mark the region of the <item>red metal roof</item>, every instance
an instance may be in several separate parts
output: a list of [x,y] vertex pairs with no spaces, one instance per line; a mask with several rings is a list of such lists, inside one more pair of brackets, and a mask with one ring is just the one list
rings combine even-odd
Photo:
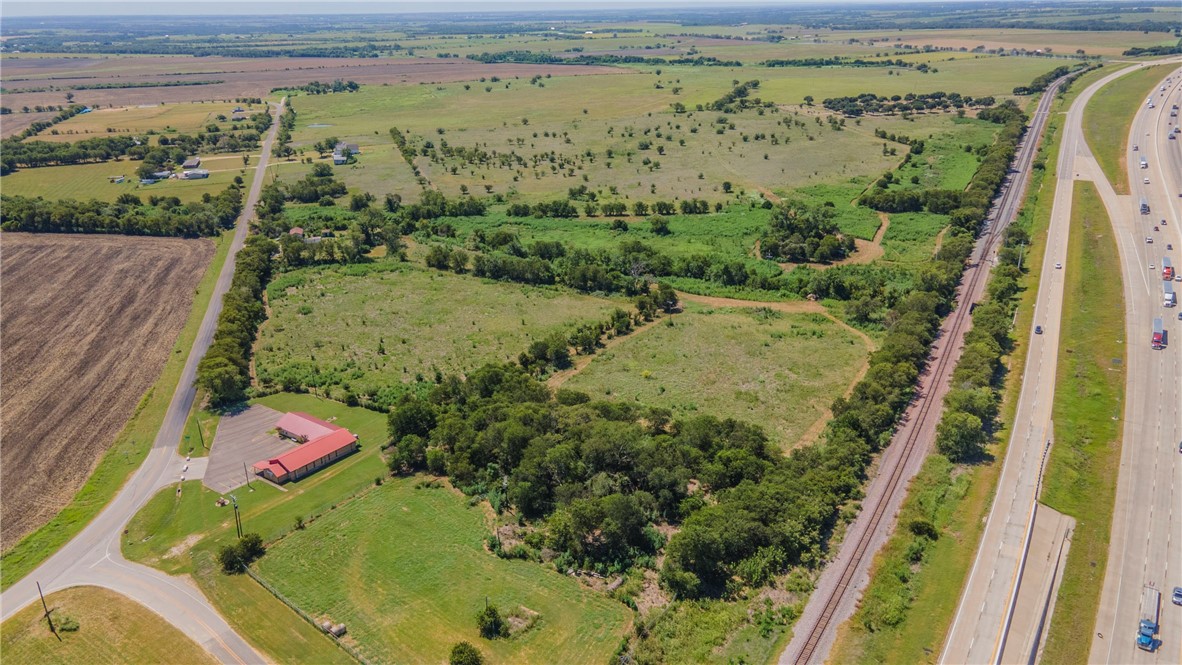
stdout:
[[338,426],[303,412],[290,412],[283,415],[276,424],[277,428],[291,433],[303,438],[308,441],[318,438],[341,428]]
[[288,472],[293,472],[311,463],[335,452],[351,446],[357,441],[357,436],[345,429],[338,427],[335,431],[301,445],[297,448],[275,458],[258,462],[254,466],[256,470],[271,469],[276,476],[280,476]]

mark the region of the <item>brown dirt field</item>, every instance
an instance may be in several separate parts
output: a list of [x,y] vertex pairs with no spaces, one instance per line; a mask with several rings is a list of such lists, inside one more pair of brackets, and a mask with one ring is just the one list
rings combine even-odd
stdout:
[[20,112],[0,116],[0,138],[4,138],[16,134],[30,126],[34,122],[42,120],[49,120],[57,113],[53,112],[43,112],[19,113]]
[[0,547],[5,548],[44,523],[71,500],[133,413],[139,401],[158,377],[191,310],[195,290],[215,251],[212,241],[120,236],[92,236],[3,233],[0,237],[0,287],[4,298],[0,329],[0,430],[4,431],[0,459]]
[[[5,88],[12,89],[99,83],[189,80],[224,80],[219,84],[173,87],[76,90],[74,102],[103,107],[229,99],[267,95],[275,87],[307,84],[312,81],[353,80],[363,84],[400,83],[442,83],[477,79],[481,77],[531,77],[536,74],[562,76],[612,73],[629,74],[630,70],[611,67],[572,65],[485,64],[466,60],[443,61],[432,59],[234,58],[196,58],[177,56],[110,58],[96,56],[92,58],[5,58],[2,80]],[[63,103],[65,91],[5,94],[5,105],[12,108]]]

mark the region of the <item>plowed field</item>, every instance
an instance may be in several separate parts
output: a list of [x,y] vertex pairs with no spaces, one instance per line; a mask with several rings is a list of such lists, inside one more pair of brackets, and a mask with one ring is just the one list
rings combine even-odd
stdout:
[[215,251],[211,241],[117,236],[38,235],[5,233],[0,238],[0,290],[4,296],[0,323],[0,423],[3,439],[0,457],[0,545],[5,549],[52,517],[82,485],[159,374],[190,311],[196,286]]

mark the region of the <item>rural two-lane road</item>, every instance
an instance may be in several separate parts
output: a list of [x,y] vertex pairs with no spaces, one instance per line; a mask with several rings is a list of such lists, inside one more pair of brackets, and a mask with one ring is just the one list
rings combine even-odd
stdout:
[[30,574],[0,594],[0,621],[38,600],[37,581],[46,593],[74,586],[89,585],[105,587],[124,594],[159,614],[223,663],[263,663],[264,658],[240,637],[223,619],[194,584],[124,559],[120,549],[121,535],[127,523],[145,503],[161,489],[178,482],[184,460],[176,452],[187,416],[195,400],[194,382],[197,365],[210,345],[222,307],[222,300],[232,281],[236,255],[243,245],[259,197],[273,143],[286,100],[275,107],[276,120],[264,140],[256,172],[225,263],[217,279],[214,290],[161,427],[143,464],[102,512],[75,537]]

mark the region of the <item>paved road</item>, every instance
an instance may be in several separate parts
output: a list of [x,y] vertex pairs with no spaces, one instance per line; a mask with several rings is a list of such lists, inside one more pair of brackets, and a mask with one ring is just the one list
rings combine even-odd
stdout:
[[986,277],[996,258],[996,241],[1016,215],[1022,203],[1031,165],[1060,79],[1053,83],[1041,100],[1031,120],[1030,128],[1020,145],[1014,162],[1017,172],[1009,176],[975,247],[964,275],[955,310],[942,324],[924,372],[920,375],[915,398],[902,417],[900,426],[879,461],[879,472],[868,484],[860,513],[848,530],[834,559],[827,565],[796,626],[792,640],[779,658],[780,664],[824,662],[834,641],[835,628],[852,615],[869,580],[869,568],[875,555],[894,529],[896,515],[905,496],[908,483],[918,472],[932,445],[951,375],[962,352],[964,335],[971,327],[971,304],[979,302],[987,283]]
[[[1166,134],[1179,120],[1168,116],[1171,104],[1182,104],[1182,70],[1174,69],[1168,90],[1152,92],[1156,108],[1150,110],[1143,100],[1130,132],[1128,162],[1131,196],[1118,196],[1102,184],[1101,191],[1118,237],[1125,282],[1128,372],[1121,462],[1107,568],[1095,627],[1091,639],[1090,661],[1113,663],[1182,663],[1182,608],[1169,603],[1170,589],[1182,585],[1182,457],[1178,448],[1182,432],[1182,323],[1177,318],[1178,309],[1162,306],[1161,257],[1170,256],[1176,268],[1182,253],[1182,198],[1182,140],[1167,140]],[[1150,583],[1163,592],[1160,610],[1160,648],[1153,654],[1134,647],[1142,587]],[[1150,348],[1152,318],[1161,316],[1170,335],[1170,346],[1158,352]],[[1138,213],[1141,196],[1149,202],[1152,212],[1146,216]],[[1170,223],[1155,234],[1151,228],[1165,218]],[[1138,168],[1141,155],[1149,161],[1148,169]],[[1144,236],[1154,236],[1154,245],[1145,244]],[[1174,245],[1175,251],[1166,251],[1166,243]]]
[[[151,568],[125,560],[120,551],[120,535],[128,522],[143,505],[162,488],[175,484],[181,475],[184,460],[176,453],[186,418],[195,399],[194,379],[197,365],[211,342],[224,295],[230,286],[237,252],[243,245],[263,183],[271,148],[279,124],[276,120],[264,141],[254,180],[236,229],[227,259],[215,285],[214,291],[161,427],[143,464],[105,509],[81,532],[34,571],[0,595],[0,620],[6,619],[38,598],[35,582],[39,582],[46,593],[78,585],[102,586],[124,594],[156,612],[202,646],[222,663],[261,663],[265,660],[231,628],[194,585]],[[285,100],[276,107],[276,118],[282,113]]]
[[994,663],[1000,659],[1011,605],[1022,570],[1024,547],[1037,498],[1044,454],[1052,434],[1051,420],[1059,346],[1059,334],[1064,288],[1064,271],[1054,267],[1066,261],[1076,161],[1086,148],[1082,135],[1082,111],[1097,90],[1136,67],[1112,73],[1088,87],[1070,107],[1064,125],[1057,171],[1057,182],[1033,322],[1046,330],[1045,335],[1030,334],[1027,360],[1014,426],[990,515],[940,659],[945,663]]

